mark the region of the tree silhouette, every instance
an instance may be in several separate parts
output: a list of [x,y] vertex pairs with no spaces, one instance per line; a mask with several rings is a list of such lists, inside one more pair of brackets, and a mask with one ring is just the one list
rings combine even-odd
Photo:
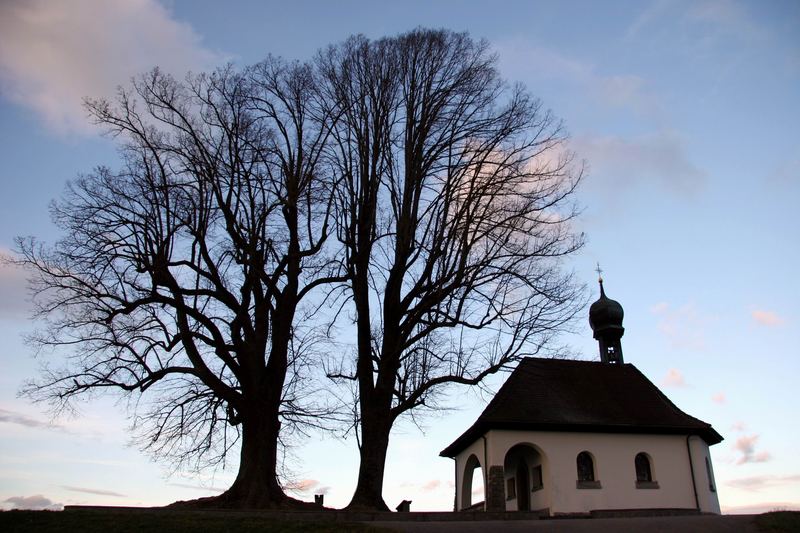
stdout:
[[324,100],[337,120],[331,135],[330,158],[340,179],[336,199],[337,234],[344,247],[350,298],[355,309],[357,355],[354,362],[345,360],[328,373],[332,378],[358,383],[354,425],[359,434],[360,464],[357,486],[349,507],[387,509],[382,497],[383,475],[391,428],[400,415],[421,407],[436,408],[436,394],[446,383],[473,385],[527,355],[541,353],[579,308],[580,290],[561,266],[561,259],[580,248],[583,236],[574,234],[570,223],[576,213],[571,198],[583,169],[572,164],[560,123],[520,86],[509,87],[501,79],[486,42],[474,42],[467,34],[419,29],[397,37],[371,41],[359,35],[319,54]]
[[206,503],[216,506],[267,507],[291,504],[276,476],[281,424],[285,433],[301,423],[319,424],[325,412],[306,400],[303,343],[310,339],[296,323],[306,310],[302,303],[314,289],[337,279],[337,265],[330,260],[327,244],[331,217],[330,182],[320,163],[330,122],[317,103],[312,67],[271,58],[242,72],[229,67],[180,82],[156,70],[135,80],[130,90],[120,90],[116,101],[88,100],[87,108],[95,119],[121,140],[122,169],[100,168],[70,184],[63,198],[52,206],[53,219],[66,235],[51,248],[30,239],[18,239],[19,261],[30,269],[39,318],[46,323],[31,339],[37,346],[61,348],[67,353],[65,365],[46,366],[40,380],[29,384],[24,392],[64,408],[76,397],[113,389],[142,402],[135,422],[146,445],[157,454],[200,467],[220,463],[238,442],[241,448],[238,476],[226,493]]
[[138,78],[112,102],[94,99],[86,104],[93,117],[121,140],[122,169],[101,168],[73,182],[51,212],[65,236],[51,247],[30,238],[18,240],[19,263],[29,267],[41,329],[30,338],[36,346],[64,351],[64,364],[44,367],[41,378],[24,389],[30,396],[67,408],[74,398],[114,390],[134,400],[138,433],[154,454],[198,467],[220,463],[237,445],[241,446],[238,476],[226,493],[202,503],[223,507],[277,507],[297,504],[283,492],[276,472],[282,439],[309,424],[320,426],[333,414],[313,377],[322,360],[314,344],[329,334],[331,323],[315,314],[327,302],[355,317],[355,357],[337,352],[327,375],[356,387],[352,425],[358,435],[361,461],[351,508],[388,509],[381,495],[390,430],[400,415],[438,407],[437,394],[448,384],[474,385],[526,355],[549,352],[553,338],[581,307],[581,289],[563,269],[563,259],[583,245],[571,223],[577,212],[571,198],[583,172],[566,147],[561,124],[520,86],[508,86],[500,77],[487,44],[447,30],[419,30],[373,42],[359,35],[321,51],[312,63],[289,63],[273,58],[240,71],[230,67],[179,82],[157,70]]

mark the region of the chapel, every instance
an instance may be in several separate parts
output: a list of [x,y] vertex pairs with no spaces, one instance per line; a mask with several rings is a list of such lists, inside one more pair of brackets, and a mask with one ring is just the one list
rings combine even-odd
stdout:
[[[600,361],[529,358],[522,360],[473,425],[439,454],[455,460],[455,510],[536,511],[547,516],[605,513],[680,512],[720,513],[709,447],[724,440],[712,426],[679,410],[636,366],[624,362],[621,341],[624,331],[622,305],[606,296],[600,277],[600,298],[590,306],[589,322],[600,349]],[[484,497],[472,494],[473,475],[483,475]]]

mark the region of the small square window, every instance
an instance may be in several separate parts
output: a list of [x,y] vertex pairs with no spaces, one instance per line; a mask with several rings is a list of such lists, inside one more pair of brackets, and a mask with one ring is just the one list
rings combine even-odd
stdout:
[[516,498],[516,481],[514,477],[512,477],[506,480],[506,484],[507,500],[511,500]]
[[534,491],[543,488],[542,465],[538,465],[533,467],[531,471],[531,490]]

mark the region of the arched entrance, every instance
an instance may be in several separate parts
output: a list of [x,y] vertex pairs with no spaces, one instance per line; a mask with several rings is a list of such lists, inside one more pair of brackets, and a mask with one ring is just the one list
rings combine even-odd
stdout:
[[507,451],[504,461],[504,469],[506,504],[506,510],[515,510],[526,511],[543,509],[548,507],[546,488],[544,482],[545,458],[542,452],[536,447],[530,444],[517,444]]
[[477,456],[473,454],[467,460],[462,478],[461,495],[461,503],[460,510],[484,510],[485,506],[485,494],[483,470]]

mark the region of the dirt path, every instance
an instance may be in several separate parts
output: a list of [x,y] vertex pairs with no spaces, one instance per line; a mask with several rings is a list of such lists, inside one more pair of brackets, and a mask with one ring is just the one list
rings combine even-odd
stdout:
[[711,533],[757,533],[753,515],[729,515],[727,516],[687,516],[575,519],[551,520],[520,520],[463,522],[458,521],[438,522],[399,522],[389,521],[371,522],[374,526],[390,528],[396,531],[418,533],[443,533],[528,532],[603,533],[607,532],[632,533],[661,533],[684,532]]

